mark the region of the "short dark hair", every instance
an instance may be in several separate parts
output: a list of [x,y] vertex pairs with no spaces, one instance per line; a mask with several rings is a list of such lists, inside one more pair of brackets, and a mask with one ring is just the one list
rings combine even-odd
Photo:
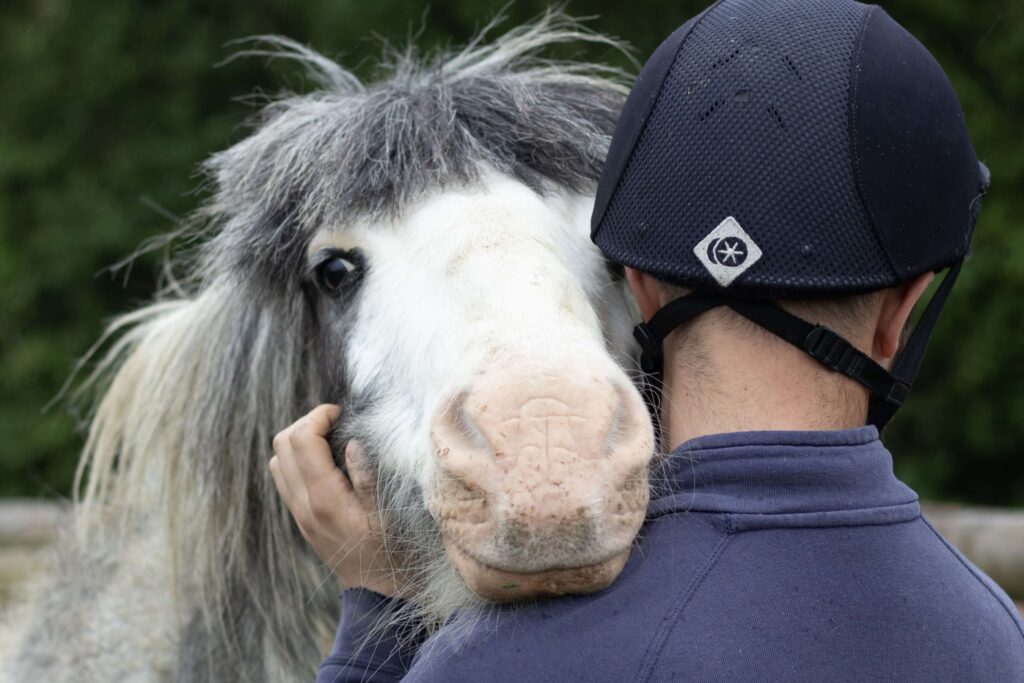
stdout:
[[[879,298],[884,290],[878,290],[872,292],[838,297],[778,300],[776,303],[789,312],[809,322],[823,325],[846,337],[857,336],[870,321],[876,310]],[[659,288],[663,304],[689,294],[690,290],[659,280]],[[748,325],[766,334],[772,333],[737,315],[731,315],[739,324]]]

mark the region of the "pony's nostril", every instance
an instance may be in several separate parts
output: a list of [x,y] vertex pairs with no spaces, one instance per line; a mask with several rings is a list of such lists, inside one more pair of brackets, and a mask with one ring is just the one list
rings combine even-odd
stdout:
[[464,453],[494,450],[478,424],[479,417],[475,414],[480,411],[472,402],[470,389],[463,389],[455,394],[445,405],[436,422],[434,429],[435,449],[440,460],[448,460],[453,451]]
[[[456,399],[453,421],[453,425],[460,435],[473,446],[478,449],[490,449],[489,441],[480,428],[470,409],[469,392],[463,390]],[[476,410],[486,412],[486,405]]]
[[609,424],[607,433],[605,437],[604,450],[606,456],[613,455],[617,444],[621,442],[629,428],[627,424],[627,407],[621,395],[617,393],[616,400]]
[[472,437],[477,428],[467,413],[464,392],[455,409],[454,418],[455,425],[466,437]]
[[645,406],[633,387],[619,382],[613,382],[615,394],[615,404],[605,441],[606,453],[611,454],[616,451],[622,446],[631,444],[646,433],[651,431],[650,418]]

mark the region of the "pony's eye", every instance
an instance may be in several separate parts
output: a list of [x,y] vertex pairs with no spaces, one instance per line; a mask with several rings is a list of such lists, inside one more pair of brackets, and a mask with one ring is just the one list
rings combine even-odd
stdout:
[[350,261],[340,256],[335,255],[326,259],[318,266],[317,275],[320,286],[324,291],[333,293],[339,291],[352,279],[356,266]]

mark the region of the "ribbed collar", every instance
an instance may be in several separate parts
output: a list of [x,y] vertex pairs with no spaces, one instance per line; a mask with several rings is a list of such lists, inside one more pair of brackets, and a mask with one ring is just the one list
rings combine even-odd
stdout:
[[654,475],[655,482],[648,514],[655,516],[674,511],[693,511],[747,514],[780,514],[848,511],[916,504],[917,495],[894,476],[891,455],[879,440],[877,431],[872,425],[856,429],[833,431],[771,431],[726,433],[695,438],[677,447]]

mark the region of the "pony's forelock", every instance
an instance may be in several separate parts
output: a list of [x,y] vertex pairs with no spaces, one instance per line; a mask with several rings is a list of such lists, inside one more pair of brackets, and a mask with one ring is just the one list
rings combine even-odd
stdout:
[[286,94],[268,103],[254,120],[255,133],[232,147],[211,157],[203,168],[214,194],[199,215],[218,235],[206,245],[206,271],[249,272],[268,283],[295,276],[311,236],[324,225],[341,226],[358,219],[396,218],[427,193],[481,181],[482,173],[494,171],[511,176],[542,192],[548,188],[588,190],[596,183],[626,89],[621,72],[599,65],[541,59],[538,52],[563,43],[586,42],[622,46],[557,13],[548,13],[535,23],[514,29],[488,44],[481,35],[463,50],[420,56],[413,50],[389,51],[376,82],[364,84],[344,68],[294,41],[279,37],[258,37],[246,54],[293,60],[302,65],[321,88],[308,94]]

